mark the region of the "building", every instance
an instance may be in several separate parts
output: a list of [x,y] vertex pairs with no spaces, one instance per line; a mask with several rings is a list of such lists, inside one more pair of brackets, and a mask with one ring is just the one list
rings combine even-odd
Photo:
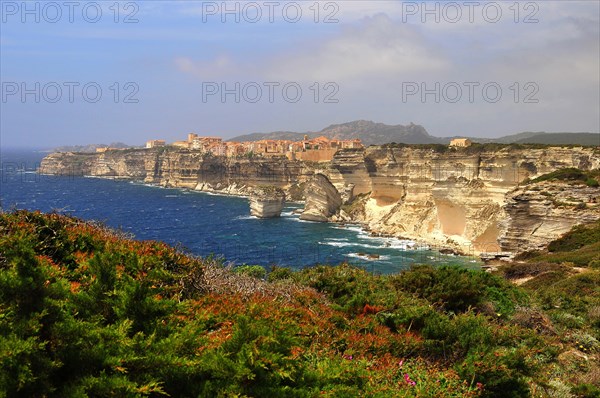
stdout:
[[165,140],[150,140],[146,142],[146,148],[164,147],[166,144]]
[[227,153],[226,150],[227,149],[225,144],[224,143],[220,143],[210,147],[209,151],[215,156],[226,156]]
[[205,152],[209,152],[214,147],[222,144],[222,138],[218,137],[204,137],[196,136],[192,138],[191,145],[191,149],[198,150]]
[[179,148],[188,148],[190,147],[190,143],[187,141],[176,141],[171,144],[171,145]]
[[226,148],[226,152],[225,156],[230,157],[234,157],[243,156],[247,151],[245,147],[242,143],[236,142],[226,142],[225,144]]
[[346,140],[340,141],[341,148],[346,149],[353,149],[364,148],[360,139],[355,139],[353,140]]
[[466,138],[455,138],[457,139],[452,139],[449,145],[451,147],[469,147],[471,144],[472,146],[472,141]]
[[198,135],[194,133],[188,133],[187,138],[188,136],[187,141],[190,145],[194,139],[198,137]]
[[[331,139],[325,136],[310,139],[308,135],[304,135],[303,140],[298,141],[266,139],[257,141],[239,142],[224,142],[221,137],[209,137],[199,136],[194,133],[188,133],[186,141],[177,141],[170,145],[181,148],[185,148],[204,153],[210,153],[215,156],[238,157],[250,154],[260,157],[286,157],[291,160],[322,161],[331,161],[338,150],[349,148],[364,148],[360,139],[347,140]],[[148,141],[146,147],[150,148],[164,145],[164,141],[160,140]]]

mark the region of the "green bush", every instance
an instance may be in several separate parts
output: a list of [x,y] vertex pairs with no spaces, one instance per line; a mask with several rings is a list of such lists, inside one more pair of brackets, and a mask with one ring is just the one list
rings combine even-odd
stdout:
[[259,265],[242,265],[244,266],[240,266],[233,268],[236,273],[245,275],[253,277],[259,279],[265,279],[266,275],[266,271],[265,268]]
[[391,291],[387,279],[379,276],[372,275],[363,269],[346,264],[342,264],[336,267],[326,266],[318,266],[307,268],[300,272],[297,277],[299,282],[326,294],[329,299],[339,306],[338,308],[344,311],[356,314],[362,312],[366,304],[388,307],[394,302],[395,298]]
[[513,311],[516,303],[523,298],[516,289],[501,278],[479,270],[469,270],[458,267],[444,266],[436,269],[430,266],[414,266],[408,271],[402,273],[392,280],[398,290],[416,294],[419,297],[424,298],[440,306],[448,311],[460,313],[479,306],[491,301],[496,307],[509,313]]
[[503,350],[483,353],[474,351],[467,357],[461,365],[456,368],[457,372],[465,379],[471,378],[475,382],[481,383],[484,389],[482,397],[502,397],[513,398],[530,397],[530,392],[529,387],[525,376],[528,372],[528,368],[525,362],[525,353],[519,350]]
[[582,383],[574,386],[572,391],[577,397],[584,398],[596,398],[600,396],[600,387],[592,384],[586,383]]
[[280,280],[292,279],[294,274],[292,270],[289,268],[285,267],[273,266],[270,271],[268,275],[267,280],[270,282],[272,282]]
[[580,225],[581,226],[576,226],[569,232],[557,240],[551,242],[548,246],[548,251],[553,252],[571,252],[587,245],[595,244],[600,242],[600,222],[590,226]]

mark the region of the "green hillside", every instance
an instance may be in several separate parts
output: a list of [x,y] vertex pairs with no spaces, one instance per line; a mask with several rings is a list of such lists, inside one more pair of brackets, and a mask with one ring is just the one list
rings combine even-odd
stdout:
[[551,145],[572,145],[595,146],[600,146],[600,134],[596,133],[543,133],[537,134],[525,138],[521,138],[513,142],[520,143],[544,144]]
[[[358,120],[350,122],[330,125],[319,131],[302,133],[286,131],[266,133],[255,133],[234,137],[229,141],[254,141],[266,139],[295,140],[301,140],[305,134],[312,138],[320,136],[325,136],[331,139],[361,139],[365,146],[374,145],[382,145],[391,143],[406,144],[439,144],[448,145],[453,138],[459,138],[465,136],[439,137],[430,135],[423,126],[411,123],[407,125],[389,125],[366,120]],[[556,133],[534,132],[523,132],[496,138],[469,137],[473,142],[484,143],[517,144],[575,145],[594,146],[600,146],[600,133],[572,133],[564,132]]]
[[[256,267],[226,268],[219,259],[190,257],[160,242],[132,240],[103,226],[60,215],[21,211],[0,214],[0,396],[49,397],[454,397],[598,396],[598,369],[600,313],[600,272],[596,257],[576,271],[566,258],[543,267],[537,259],[510,266],[497,275],[451,267],[418,266],[399,275],[377,276],[348,265],[312,267],[296,273],[284,268],[273,268],[264,279],[255,278],[265,273]],[[551,249],[560,254],[575,247],[579,250],[596,243],[595,232],[579,230]],[[507,281],[524,275],[534,277],[520,288]],[[533,253],[531,259],[552,254]]]

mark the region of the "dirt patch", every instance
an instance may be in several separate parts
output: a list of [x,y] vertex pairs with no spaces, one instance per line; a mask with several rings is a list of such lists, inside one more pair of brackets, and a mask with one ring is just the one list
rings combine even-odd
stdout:
[[525,277],[512,280],[511,282],[519,286],[535,278],[537,276],[527,276],[529,277]]
[[499,233],[500,232],[496,225],[490,225],[482,234],[473,241],[474,249],[481,252],[497,252],[502,251],[497,241]]
[[446,235],[454,235],[463,236],[466,226],[466,215],[464,209],[450,202],[444,201],[436,201],[438,219],[441,225],[442,231]]

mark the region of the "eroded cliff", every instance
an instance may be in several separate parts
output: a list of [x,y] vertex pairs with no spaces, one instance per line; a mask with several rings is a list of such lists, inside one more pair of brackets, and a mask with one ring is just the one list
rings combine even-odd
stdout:
[[504,207],[505,217],[501,220],[499,242],[503,250],[514,252],[519,252],[544,249],[550,241],[557,239],[570,230],[574,225],[591,223],[600,219],[600,193],[598,187],[590,187],[582,183],[563,181],[545,181],[543,182],[523,185],[507,194],[506,203]]
[[[449,150],[443,152],[407,147],[371,147],[363,151],[345,151],[336,156],[327,175],[341,193],[350,183],[358,199],[343,208],[342,219],[361,222],[375,232],[425,241],[431,244],[445,247],[450,246],[464,253],[511,251],[529,247],[523,243],[529,239],[527,225],[534,224],[533,217],[511,209],[513,198],[519,195],[514,192],[522,181],[563,168],[574,167],[586,170],[600,167],[599,151],[589,148],[569,148],[551,147],[540,149],[525,149],[505,148],[497,151]],[[551,228],[550,217],[561,218],[560,227],[554,230],[564,232],[574,225],[587,222],[598,217],[599,209],[591,204],[584,212],[581,205],[576,209],[560,207],[548,208],[536,223],[543,225],[532,246],[538,247],[558,236],[545,228]],[[590,188],[581,194],[591,197],[600,197],[599,188]]]
[[340,194],[327,177],[320,173],[317,174],[307,183],[305,191],[305,205],[304,210],[300,216],[300,219],[304,220],[322,222],[328,221],[330,217],[336,214],[342,204],[342,198]]
[[272,186],[291,191],[290,200],[300,200],[302,189],[297,186],[313,174],[313,169],[308,165],[300,161],[290,161],[284,158],[243,158],[239,159],[211,156],[195,151],[158,148],[111,151],[96,154],[80,153],[53,153],[44,158],[40,167],[40,172],[47,174],[102,177],[109,178],[126,178],[169,187],[175,187],[247,196],[252,192],[251,188],[261,186]]
[[[283,189],[289,201],[303,199],[304,186],[315,174],[320,174],[332,184],[344,205],[339,213],[332,216],[328,209],[315,209],[311,211],[339,221],[358,222],[375,232],[423,241],[433,245],[450,246],[462,252],[476,252],[513,251],[540,246],[574,225],[597,219],[600,210],[592,201],[600,201],[599,188],[582,189],[577,195],[588,198],[585,206],[563,206],[557,184],[519,186],[523,181],[561,168],[574,167],[586,170],[600,168],[600,151],[592,148],[521,148],[509,147],[491,150],[469,148],[456,150],[424,147],[388,146],[354,150],[340,150],[331,163],[314,163],[288,160],[283,158],[230,158],[206,156],[198,152],[165,148],[145,150],[110,151],[96,154],[58,153],[47,156],[42,162],[41,171],[50,174],[70,174],[133,179],[160,185],[249,196],[253,187],[268,185]],[[555,196],[561,200],[550,201],[547,195]],[[328,206],[330,201],[323,201]]]

